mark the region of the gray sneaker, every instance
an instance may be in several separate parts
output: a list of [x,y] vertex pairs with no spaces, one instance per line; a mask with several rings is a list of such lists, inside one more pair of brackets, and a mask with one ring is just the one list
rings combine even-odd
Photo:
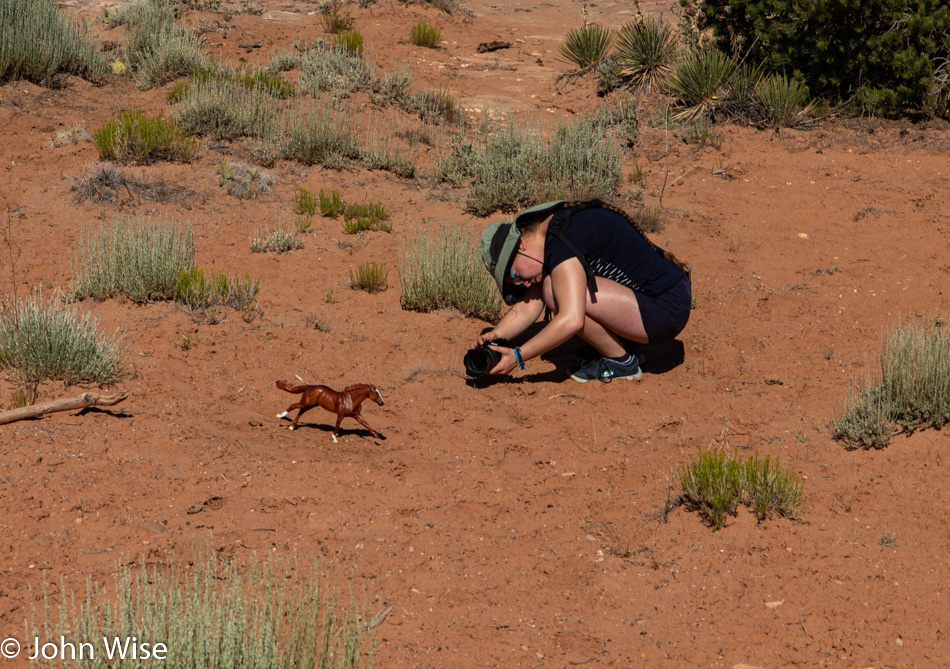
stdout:
[[593,380],[599,380],[604,383],[608,383],[615,379],[639,379],[642,375],[637,355],[633,355],[630,362],[621,364],[609,358],[601,357],[587,363],[571,376],[573,380],[584,383]]

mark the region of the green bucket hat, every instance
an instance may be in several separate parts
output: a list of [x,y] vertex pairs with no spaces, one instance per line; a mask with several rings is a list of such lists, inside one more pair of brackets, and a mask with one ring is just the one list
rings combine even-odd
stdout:
[[513,222],[495,222],[486,227],[481,236],[480,249],[482,260],[498,287],[506,304],[511,305],[518,300],[517,287],[504,281],[508,277],[515,256],[518,243],[521,235],[520,224],[526,216],[540,215],[555,211],[564,204],[563,199],[538,205],[519,212]]

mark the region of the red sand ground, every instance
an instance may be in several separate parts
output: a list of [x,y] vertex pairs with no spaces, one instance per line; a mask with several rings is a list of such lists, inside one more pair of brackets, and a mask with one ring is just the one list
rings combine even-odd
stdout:
[[[946,217],[950,137],[945,123],[828,122],[808,130],[765,131],[721,125],[722,148],[690,146],[667,136],[644,121],[642,141],[627,158],[646,171],[646,205],[663,205],[669,220],[655,240],[692,264],[697,307],[677,347],[654,351],[641,383],[577,384],[567,379],[575,343],[502,382],[477,389],[460,375],[462,353],[486,324],[448,311],[424,314],[401,310],[396,266],[399,249],[418,228],[471,222],[456,200],[433,197],[429,187],[358,167],[337,171],[278,162],[274,192],[249,202],[225,195],[214,168],[224,159],[245,160],[248,144],[236,143],[229,157],[209,145],[193,164],[125,168],[130,173],[164,178],[191,191],[179,205],[130,199],[120,206],[73,203],[70,189],[99,159],[91,143],[51,149],[52,133],[78,124],[91,132],[122,108],[170,113],[163,88],[141,93],[124,77],[98,87],[74,78],[60,91],[16,81],[0,87],[1,198],[16,214],[16,241],[23,251],[17,288],[69,286],[71,253],[85,227],[140,213],[192,221],[201,267],[247,271],[261,278],[260,317],[248,325],[232,310],[216,325],[196,324],[174,304],[85,303],[107,330],[125,333],[128,376],[115,386],[132,396],[114,411],[57,414],[1,427],[0,636],[19,635],[42,580],[78,589],[88,576],[108,582],[116,561],[158,549],[186,550],[209,535],[227,555],[273,552],[331,557],[374,597],[370,612],[393,607],[380,629],[377,667],[788,667],[920,667],[946,664],[949,494],[944,491],[947,435],[933,430],[895,439],[882,451],[848,451],[830,437],[829,426],[852,381],[874,367],[882,331],[904,318],[949,311]],[[387,1],[352,13],[382,69],[397,59],[413,62],[416,89],[445,86],[462,105],[559,118],[599,105],[592,78],[558,81],[557,43],[581,21],[582,3],[563,0],[514,6],[477,0],[454,16]],[[745,511],[716,534],[683,508],[658,513],[677,489],[676,467],[700,449],[719,443],[779,457],[806,477],[807,509],[799,521],[774,518],[760,524]],[[303,249],[284,255],[249,253],[248,238],[257,229],[291,218],[291,197],[297,187],[338,189],[348,201],[382,200],[393,215],[394,232],[343,236],[339,222],[317,217]],[[263,60],[278,48],[323,35],[315,3],[289,1],[256,15],[188,14],[186,20],[218,21],[229,30],[205,33],[210,50],[225,57]],[[388,439],[377,440],[348,420],[338,444],[329,439],[330,415],[314,410],[296,433],[273,417],[294,400],[272,383],[296,375],[335,387],[368,381],[381,387],[387,406],[365,405],[364,417]],[[348,270],[371,259],[391,267],[389,289],[375,296],[348,288]],[[409,27],[423,17],[443,30],[442,48],[426,51],[408,44]],[[622,5],[588,5],[590,19],[616,27],[632,16]],[[81,390],[47,382],[39,399],[73,396]],[[512,41],[511,49],[478,55],[476,45],[493,40]],[[78,4],[80,15],[98,20],[105,5]],[[330,324],[326,332],[305,326],[313,313]],[[266,45],[250,55],[235,45],[252,40]],[[98,22],[92,28],[101,39],[118,39]],[[4,382],[3,404],[11,407],[13,385]]]

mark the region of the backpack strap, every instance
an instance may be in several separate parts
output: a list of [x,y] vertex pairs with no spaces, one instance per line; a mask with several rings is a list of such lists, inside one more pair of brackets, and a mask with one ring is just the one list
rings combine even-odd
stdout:
[[548,226],[548,234],[558,238],[577,257],[585,271],[589,290],[592,295],[597,292],[596,279],[587,260],[562,232],[569,227],[572,217],[577,213],[584,210],[594,208],[602,208],[617,214],[626,219],[637,232],[657,253],[680,269],[689,282],[691,269],[673,254],[659,247],[651,241],[637,223],[625,211],[596,199],[585,201],[563,203],[563,213],[559,216],[556,224]]

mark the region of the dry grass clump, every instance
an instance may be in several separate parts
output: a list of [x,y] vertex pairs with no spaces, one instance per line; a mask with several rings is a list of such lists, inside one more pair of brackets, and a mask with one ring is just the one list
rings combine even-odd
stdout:
[[171,183],[160,177],[151,178],[139,177],[125,173],[118,167],[110,163],[98,163],[88,171],[86,176],[75,180],[71,188],[74,202],[81,203],[88,199],[98,204],[123,204],[127,201],[141,198],[160,203],[167,203],[183,200],[187,192],[185,188]]
[[216,169],[219,175],[219,184],[225,187],[227,194],[240,199],[252,199],[261,194],[269,193],[276,182],[276,178],[273,174],[262,171],[255,167],[242,163],[226,161],[219,164]]

